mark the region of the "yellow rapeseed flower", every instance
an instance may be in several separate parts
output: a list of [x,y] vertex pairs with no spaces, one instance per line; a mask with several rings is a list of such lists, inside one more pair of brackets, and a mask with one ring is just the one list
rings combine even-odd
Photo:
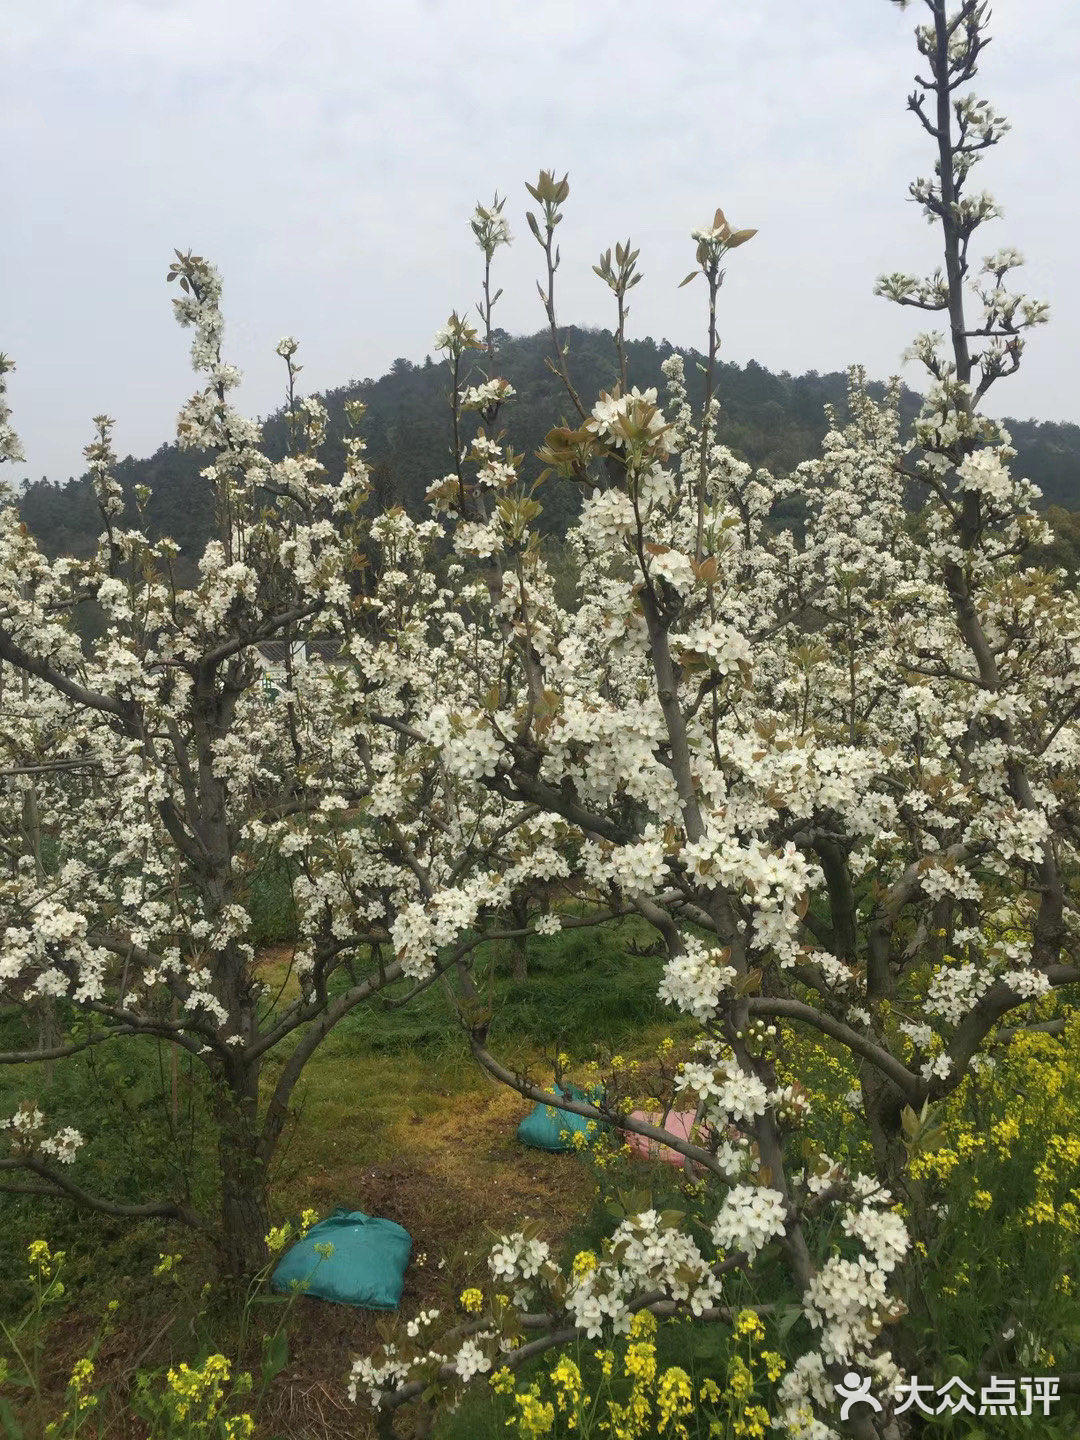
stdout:
[[752,1373],[740,1356],[736,1355],[729,1364],[729,1392],[731,1396],[738,1404],[743,1405],[749,1398],[753,1392],[754,1385]]
[[98,1404],[98,1395],[90,1391],[94,1378],[94,1363],[89,1357],[83,1357],[76,1361],[71,1374],[70,1384],[76,1395],[76,1407],[78,1411],[91,1409]]
[[667,1431],[678,1440],[687,1440],[688,1432],[685,1422],[693,1413],[693,1393],[689,1376],[683,1368],[673,1366],[664,1371],[660,1378],[657,1390],[657,1412],[658,1430],[662,1433]]
[[281,1251],[291,1237],[292,1229],[290,1222],[286,1223],[280,1226],[271,1228],[264,1238],[264,1242],[270,1254],[275,1254]]
[[766,1410],[760,1405],[747,1406],[740,1416],[735,1417],[733,1429],[735,1436],[749,1440],[764,1440],[766,1428],[770,1423],[770,1418]]
[[[555,1390],[556,1402],[561,1413],[576,1412],[583,1393],[582,1377],[579,1368],[569,1357],[564,1355],[550,1373],[550,1378]],[[570,1424],[572,1429],[576,1421],[572,1417]]]
[[597,1268],[599,1262],[595,1252],[588,1250],[583,1250],[576,1253],[573,1259],[571,1273],[574,1280],[579,1281],[587,1274]]
[[515,1394],[515,1401],[520,1410],[516,1420],[519,1434],[529,1440],[536,1440],[540,1437],[548,1434],[553,1430],[555,1416],[554,1405],[550,1402],[542,1402],[539,1397],[538,1387],[534,1385],[527,1391]]
[[744,1309],[737,1315],[733,1333],[738,1337],[748,1336],[752,1341],[761,1341],[765,1335],[765,1327],[759,1316],[752,1310]]
[[786,1364],[780,1353],[769,1351],[762,1351],[761,1358],[766,1366],[767,1379],[771,1382],[775,1382],[782,1376],[786,1368]]

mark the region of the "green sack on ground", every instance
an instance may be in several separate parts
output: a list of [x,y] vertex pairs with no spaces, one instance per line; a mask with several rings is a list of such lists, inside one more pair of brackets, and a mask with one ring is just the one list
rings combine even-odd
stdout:
[[[599,1123],[590,1131],[588,1118],[538,1102],[533,1110],[518,1126],[517,1137],[523,1144],[550,1152],[565,1152],[574,1148],[573,1134],[581,1132],[590,1144],[599,1130]],[[584,1103],[595,1103],[595,1099],[570,1082],[564,1082],[553,1087],[556,1096]]]
[[[298,1285],[305,1294],[360,1308],[381,1310],[397,1308],[413,1243],[407,1230],[394,1222],[341,1208],[315,1226],[285,1253],[271,1276],[271,1290],[285,1294]],[[331,1255],[319,1256],[314,1246],[330,1243],[334,1247]]]

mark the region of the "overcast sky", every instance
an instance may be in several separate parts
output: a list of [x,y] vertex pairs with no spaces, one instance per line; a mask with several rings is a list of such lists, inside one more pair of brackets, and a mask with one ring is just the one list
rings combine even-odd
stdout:
[[[633,293],[630,333],[701,346],[703,288],[675,289],[694,261],[688,232],[721,205],[732,222],[760,234],[731,257],[721,303],[722,358],[797,372],[863,362],[876,377],[894,373],[921,317],[871,296],[873,278],[884,269],[916,269],[936,262],[935,236],[906,197],[907,181],[932,167],[926,136],[904,106],[916,60],[911,32],[924,7],[858,0],[322,0],[0,0],[3,221],[0,225],[0,345],[18,364],[9,388],[30,477],[79,474],[93,414],[114,414],[119,453],[147,454],[172,437],[176,412],[192,388],[187,336],[173,323],[165,274],[175,245],[212,258],[225,275],[226,356],[245,371],[239,405],[262,416],[280,404],[282,366],[272,349],[283,333],[299,337],[310,390],[383,373],[397,355],[421,361],[446,314],[478,298],[479,256],[466,223],[475,201],[506,193],[515,244],[500,254],[498,324],[517,333],[539,329],[538,250],[524,223],[525,182],[542,167],[570,171],[571,195],[562,229],[561,320],[610,326],[609,294],[590,269],[602,248],[631,235],[646,278]],[[1052,304],[1051,327],[1033,333],[1020,375],[994,390],[997,412],[1078,421],[1080,118],[1080,7],[1072,0],[995,0],[993,34],[977,87],[1015,126],[975,175],[1006,208],[978,252],[1014,243],[1028,256],[1026,289]]]

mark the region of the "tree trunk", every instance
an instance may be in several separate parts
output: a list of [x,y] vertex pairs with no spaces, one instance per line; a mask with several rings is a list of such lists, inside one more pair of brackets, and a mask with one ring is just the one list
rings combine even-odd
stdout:
[[[909,1157],[902,1126],[903,1100],[890,1081],[868,1068],[862,1076],[863,1103],[873,1145],[877,1178],[906,1209],[906,1224],[912,1241],[927,1241],[930,1216],[923,1187],[910,1175]],[[914,1270],[910,1265],[902,1265],[897,1276],[901,1297],[909,1312],[917,1312],[920,1319],[934,1323]],[[903,1326],[897,1326],[890,1335],[894,1357],[904,1370],[917,1373],[925,1357],[920,1354],[915,1336]]]
[[925,1222],[925,1198],[921,1187],[910,1175],[908,1153],[902,1126],[902,1115],[906,1102],[893,1083],[868,1066],[862,1077],[863,1104],[872,1142],[878,1179],[890,1189],[895,1200],[902,1201],[908,1206],[913,1223],[920,1227]]
[[259,1155],[257,1121],[258,1066],[249,1066],[239,1075],[229,1077],[231,1083],[222,1098],[218,1116],[221,1201],[221,1264],[224,1277],[235,1278],[250,1276],[264,1264],[267,1257],[265,1237],[269,1228],[266,1169]]
[[515,982],[524,982],[528,977],[527,945],[524,937],[513,940],[512,969],[512,977]]
[[[517,982],[524,982],[528,978],[527,936],[518,936],[511,941],[512,949],[512,977]],[[527,900],[525,896],[515,896],[511,904],[512,929],[524,929],[528,922]]]

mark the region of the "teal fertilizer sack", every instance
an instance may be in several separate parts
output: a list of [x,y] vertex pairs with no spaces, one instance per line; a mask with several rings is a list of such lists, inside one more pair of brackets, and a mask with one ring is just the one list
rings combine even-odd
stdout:
[[[517,1129],[517,1139],[525,1145],[551,1152],[564,1152],[574,1148],[572,1137],[577,1132],[584,1133],[590,1142],[599,1129],[598,1124],[590,1131],[588,1118],[539,1102]],[[593,1098],[571,1083],[554,1085],[554,1093],[560,1097],[580,1102],[592,1103]]]
[[[405,1228],[387,1219],[370,1217],[361,1212],[340,1209],[316,1225],[285,1253],[271,1276],[271,1290],[288,1293],[297,1285],[308,1295],[360,1308],[382,1310],[397,1308],[413,1243]],[[315,1245],[333,1244],[333,1252],[327,1256],[316,1254]]]

